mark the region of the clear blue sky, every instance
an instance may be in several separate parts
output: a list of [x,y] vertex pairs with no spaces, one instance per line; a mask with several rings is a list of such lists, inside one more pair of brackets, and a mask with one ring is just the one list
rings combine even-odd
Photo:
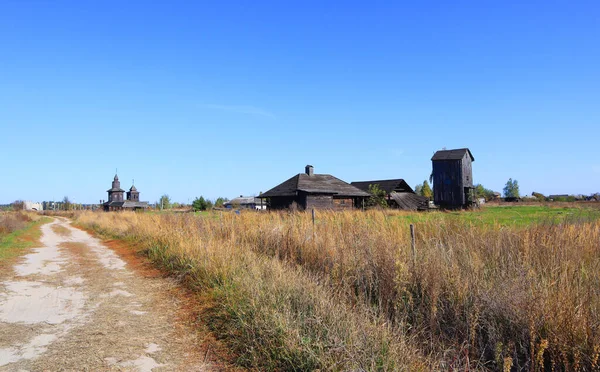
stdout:
[[317,173],[329,173],[347,181],[404,177],[413,186],[429,177],[433,152],[441,148],[469,147],[475,156],[474,181],[500,192],[509,177],[519,180],[521,193],[592,193],[600,190],[600,3],[571,1],[451,1],[282,1],[264,2],[40,1],[2,0],[0,6],[0,204],[19,199],[42,201],[68,196],[77,202],[94,202],[104,199],[117,167],[124,189],[134,179],[143,200],[155,201],[164,193],[183,203],[200,195],[207,197],[249,195],[265,191],[313,164]]

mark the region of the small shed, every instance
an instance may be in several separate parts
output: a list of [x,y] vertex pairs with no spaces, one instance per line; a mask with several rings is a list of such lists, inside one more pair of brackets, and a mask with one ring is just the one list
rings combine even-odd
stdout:
[[434,203],[443,208],[464,208],[468,207],[474,203],[474,192],[472,170],[472,162],[475,160],[471,152],[467,147],[462,149],[444,150],[437,151],[432,158],[432,168]]
[[349,209],[357,207],[362,207],[364,201],[371,195],[329,174],[314,174],[314,166],[306,165],[304,173],[300,173],[296,175],[258,196],[258,198],[265,199],[268,209],[285,209],[294,208],[303,209]]
[[405,210],[428,210],[428,202],[427,198],[417,195],[404,179],[390,179],[388,180],[358,181],[350,184],[368,193],[370,185],[378,185],[379,189],[385,191],[388,204],[390,207]]

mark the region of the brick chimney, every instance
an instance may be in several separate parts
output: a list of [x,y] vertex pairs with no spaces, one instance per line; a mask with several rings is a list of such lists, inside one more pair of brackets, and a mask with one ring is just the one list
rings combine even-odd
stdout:
[[306,165],[305,169],[305,173],[310,176],[312,176],[314,173],[314,167],[311,165]]

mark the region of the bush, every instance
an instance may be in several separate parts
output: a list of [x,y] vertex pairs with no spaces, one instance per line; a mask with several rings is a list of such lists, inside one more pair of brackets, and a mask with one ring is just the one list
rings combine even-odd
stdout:
[[196,198],[195,198],[192,204],[192,209],[195,211],[204,211],[212,208],[212,202],[206,199],[203,199],[205,198],[201,196]]
[[388,203],[386,199],[387,195],[386,191],[381,189],[378,184],[372,184],[374,185],[369,185],[368,189],[371,196],[367,200],[367,207],[388,208]]
[[26,227],[28,223],[32,221],[31,216],[24,212],[9,212],[7,213],[0,213],[0,236],[8,234]]

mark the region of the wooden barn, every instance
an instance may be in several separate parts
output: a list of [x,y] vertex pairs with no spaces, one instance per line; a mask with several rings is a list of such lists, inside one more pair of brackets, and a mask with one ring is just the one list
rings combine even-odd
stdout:
[[437,151],[432,158],[433,172],[432,170],[433,183],[434,203],[443,208],[465,208],[471,206],[474,202],[474,193],[472,171],[472,163],[475,159],[468,148],[445,150]]
[[349,209],[362,207],[364,201],[371,195],[331,175],[325,174],[315,174],[313,166],[307,165],[304,173],[298,174],[260,195],[259,198],[265,199],[268,209],[274,210],[296,208],[303,210],[308,209]]
[[388,204],[391,208],[395,208],[405,210],[428,210],[428,199],[416,194],[412,188],[402,179],[392,179],[388,180],[360,181],[350,183],[350,184],[364,191],[369,192],[370,185],[378,185],[381,190],[385,191]]

